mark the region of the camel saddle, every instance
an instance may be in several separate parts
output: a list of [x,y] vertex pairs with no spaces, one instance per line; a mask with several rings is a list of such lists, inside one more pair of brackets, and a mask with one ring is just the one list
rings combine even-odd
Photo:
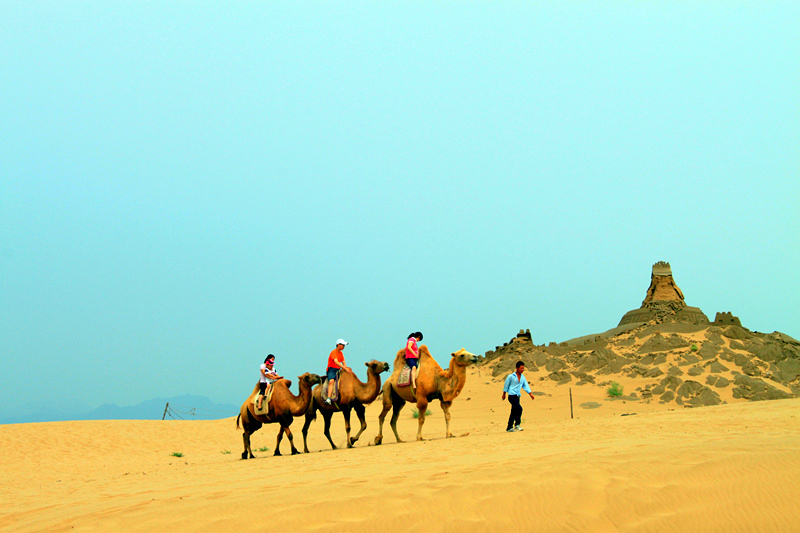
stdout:
[[397,387],[411,386],[411,367],[404,365],[399,374],[397,380]]
[[[339,370],[334,381],[334,385],[332,395],[331,393],[330,400],[334,403],[338,401],[339,397],[339,378],[342,370]],[[321,397],[324,402],[328,398],[327,393],[328,379],[325,379],[321,385]]]
[[272,396],[274,388],[273,384],[268,383],[265,391],[265,395],[264,399],[262,403],[262,408],[258,410],[258,399],[260,395],[260,392],[253,397],[253,410],[255,414],[267,416],[269,409],[269,402]]

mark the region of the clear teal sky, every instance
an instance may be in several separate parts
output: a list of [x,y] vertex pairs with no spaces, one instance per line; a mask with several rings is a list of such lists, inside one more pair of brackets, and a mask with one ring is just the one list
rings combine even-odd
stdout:
[[749,329],[800,336],[800,214],[800,5],[796,2],[200,2],[70,2],[0,1],[0,405],[0,416],[10,416],[50,392],[94,406],[107,401],[127,406],[151,398],[190,393],[237,404],[251,391],[265,354],[276,353],[278,370],[293,377],[305,371],[321,372],[338,336],[351,342],[344,355],[364,380],[367,359],[390,360],[411,331],[420,330],[440,364],[461,346],[480,355],[528,327],[539,344],[608,330],[644,299],[653,262],[668,260],[688,303],[706,312],[733,311]]

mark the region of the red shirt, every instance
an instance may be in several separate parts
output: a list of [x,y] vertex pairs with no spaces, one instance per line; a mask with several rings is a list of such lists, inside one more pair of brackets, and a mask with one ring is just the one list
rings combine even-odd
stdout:
[[418,358],[418,352],[417,341],[415,337],[408,338],[408,341],[405,350],[405,356],[407,359],[414,358]]
[[334,369],[338,370],[342,367],[339,363],[344,364],[344,359],[343,352],[337,348],[332,351],[329,356],[328,363],[328,369]]

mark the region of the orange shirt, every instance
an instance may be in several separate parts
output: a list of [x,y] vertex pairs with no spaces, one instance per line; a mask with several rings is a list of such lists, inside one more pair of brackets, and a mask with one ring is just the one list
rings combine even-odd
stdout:
[[343,352],[338,349],[334,349],[329,355],[328,364],[328,369],[334,369],[338,370],[342,367],[338,363],[344,364],[344,359]]

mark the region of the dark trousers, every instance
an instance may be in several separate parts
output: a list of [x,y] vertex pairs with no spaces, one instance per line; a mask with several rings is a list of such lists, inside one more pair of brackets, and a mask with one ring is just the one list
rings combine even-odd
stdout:
[[521,417],[523,410],[520,404],[520,396],[516,395],[508,395],[508,400],[511,405],[511,412],[508,421],[507,429],[510,429],[516,425],[520,425],[521,421]]

